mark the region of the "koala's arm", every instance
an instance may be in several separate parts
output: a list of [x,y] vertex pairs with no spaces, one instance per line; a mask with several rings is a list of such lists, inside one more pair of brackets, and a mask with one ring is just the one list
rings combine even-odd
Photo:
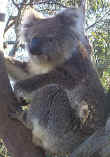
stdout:
[[71,84],[75,83],[71,76],[69,79],[66,79],[68,74],[64,68],[58,68],[48,73],[44,74],[35,75],[35,74],[32,75],[29,70],[28,66],[28,62],[25,62],[23,63],[19,61],[13,59],[7,58],[5,58],[5,61],[6,67],[10,77],[15,80],[17,81],[15,85],[16,90],[20,90],[25,92],[30,93],[42,87],[43,87],[48,84],[55,84],[66,85],[70,88],[71,88]]
[[24,92],[29,93],[31,93],[36,90],[40,88],[46,86],[44,85],[53,84],[58,84],[62,86],[67,86],[67,88],[71,88],[71,84],[74,84],[75,83],[75,79],[74,81],[70,76],[70,79],[64,79],[66,78],[65,75],[67,75],[67,74],[57,70],[54,70],[50,72],[45,74],[37,75],[34,76],[25,80],[21,80],[16,83],[15,86],[16,90],[19,89]]

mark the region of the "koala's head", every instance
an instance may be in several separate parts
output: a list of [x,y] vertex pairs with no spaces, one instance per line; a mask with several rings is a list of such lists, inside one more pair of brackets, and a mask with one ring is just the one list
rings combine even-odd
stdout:
[[47,66],[50,70],[52,69],[60,64],[64,63],[67,60],[71,57],[77,47],[77,41],[80,40],[80,36],[83,34],[83,15],[80,8],[69,8],[64,10],[56,15],[51,17],[44,17],[40,15],[36,12],[32,12],[31,14],[24,18],[24,20],[21,29],[21,33],[25,42],[26,42],[27,47],[30,57],[35,64],[36,65],[41,66],[45,69]]

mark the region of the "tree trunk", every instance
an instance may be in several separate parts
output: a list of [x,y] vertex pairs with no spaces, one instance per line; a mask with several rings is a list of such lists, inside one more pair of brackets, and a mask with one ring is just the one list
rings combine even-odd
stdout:
[[15,98],[12,92],[8,77],[8,75],[7,75],[4,63],[4,58],[3,60],[2,52],[0,52],[0,90],[1,88],[0,93],[0,137],[3,138],[4,141],[7,147],[9,152],[10,152],[13,157],[38,157],[44,157],[44,153],[41,149],[36,147],[32,144],[31,133],[28,129],[27,129],[19,122],[15,120],[10,120],[8,116],[9,108],[9,107],[13,106],[12,107],[18,103]]
[[3,4],[0,10],[0,139],[1,137],[4,141],[9,151],[13,157],[44,157],[44,151],[39,148],[35,147],[32,142],[31,136],[31,132],[23,126],[20,122],[9,119],[8,115],[9,113],[9,108],[14,109],[14,108],[18,103],[12,91],[11,87],[6,70],[4,62],[3,52],[1,51],[2,49],[3,36],[4,26],[5,14],[4,14],[6,6],[7,0],[5,0],[5,2],[4,4],[1,0],[0,1]]

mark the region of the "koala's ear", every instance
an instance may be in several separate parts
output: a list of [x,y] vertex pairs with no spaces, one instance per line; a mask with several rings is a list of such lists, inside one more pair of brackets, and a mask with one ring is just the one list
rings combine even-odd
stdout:
[[40,13],[31,8],[29,8],[25,10],[23,14],[23,16],[21,22],[21,23],[18,28],[19,35],[20,41],[29,41],[33,33],[34,27],[36,26],[36,22],[37,22],[45,17]]
[[84,15],[81,8],[68,8],[66,9],[65,9],[58,14],[59,18],[60,16],[60,21],[64,24],[66,24],[64,25],[69,27],[67,28],[71,28],[74,32],[78,32],[83,33],[84,28],[83,30],[84,25],[83,20],[84,22]]
[[80,8],[67,8],[66,10],[65,8],[63,12],[65,16],[70,17],[77,17],[82,15],[82,9]]
[[35,22],[35,20],[43,19],[44,18],[43,14],[40,13],[40,12],[33,10],[35,9],[30,8],[28,10],[27,8],[24,12],[22,19],[22,24],[30,24]]
[[57,15],[61,16],[61,17],[65,22],[69,24],[69,23],[73,24],[71,23],[76,23],[79,19],[80,21],[83,15],[82,10],[79,8],[66,8],[68,9],[64,9]]

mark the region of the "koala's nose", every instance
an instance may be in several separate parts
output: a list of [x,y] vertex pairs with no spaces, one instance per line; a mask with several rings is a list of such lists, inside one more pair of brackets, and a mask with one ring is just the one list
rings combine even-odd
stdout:
[[38,55],[42,54],[41,51],[41,47],[40,49],[41,45],[41,39],[36,37],[32,38],[32,39],[30,43],[29,50],[30,48],[30,53],[34,55]]

